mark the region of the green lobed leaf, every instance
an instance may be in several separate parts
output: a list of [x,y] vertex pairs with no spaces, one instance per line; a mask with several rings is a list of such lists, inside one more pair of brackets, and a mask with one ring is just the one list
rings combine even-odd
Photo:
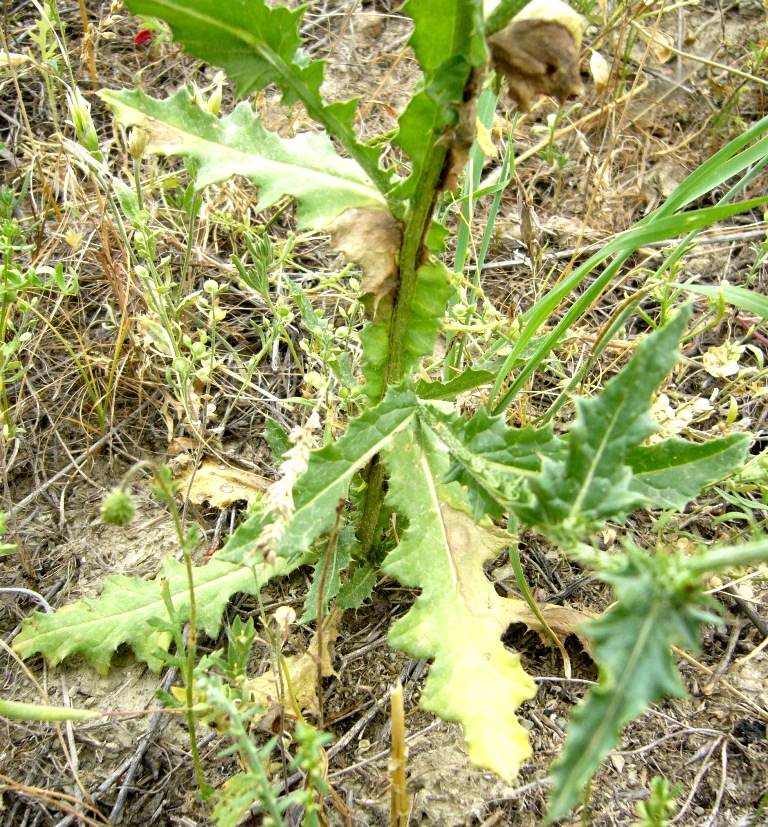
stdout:
[[485,58],[483,31],[482,3],[477,0],[408,0],[403,9],[414,20],[414,29],[408,44],[413,50],[426,78],[431,79],[442,71],[447,60],[456,55],[461,55],[469,62],[480,59],[476,65]]
[[[146,662],[153,671],[159,671],[164,663],[157,653],[168,650],[171,636],[152,625],[154,620],[168,621],[168,614],[161,595],[161,582],[167,580],[171,599],[182,623],[189,619],[189,594],[186,570],[182,563],[168,557],[164,562],[161,573],[153,580],[115,575],[106,578],[102,594],[96,598],[84,598],[53,613],[36,612],[22,623],[22,629],[13,642],[14,649],[23,659],[40,653],[54,666],[68,656],[80,655],[101,674],[107,674],[113,653],[122,645],[130,646],[139,660]],[[303,562],[278,559],[273,568],[261,564],[246,568],[221,560],[218,552],[205,566],[194,568],[194,576],[198,626],[214,639],[218,635],[224,611],[234,593],[254,594],[272,577],[287,574]]]
[[420,418],[424,425],[432,430],[451,453],[453,463],[445,481],[458,481],[467,491],[475,519],[479,520],[484,513],[499,519],[518,498],[523,478],[540,470],[543,457],[558,458],[564,453],[564,441],[554,435],[551,424],[537,429],[532,426],[516,429],[507,426],[503,415],[491,415],[482,407],[468,420],[452,410],[446,411],[437,406],[421,405]]
[[664,327],[646,337],[639,345],[628,363],[617,376],[607,382],[601,394],[593,399],[576,398],[577,416],[567,436],[567,453],[563,459],[543,458],[541,472],[526,480],[533,497],[531,503],[518,505],[515,509],[520,519],[568,542],[598,528],[607,519],[621,520],[645,499],[632,486],[632,468],[627,462],[627,455],[659,428],[650,414],[652,394],[678,360],[677,343],[692,310],[687,305]]
[[356,161],[339,157],[326,134],[303,133],[286,140],[268,131],[247,103],[243,102],[227,117],[219,119],[195,105],[189,89],[181,88],[167,100],[154,100],[140,90],[115,92],[103,91],[99,95],[113,110],[117,122],[124,126],[140,127],[150,135],[147,152],[165,155],[177,155],[192,159],[197,166],[196,185],[199,189],[239,174],[247,178],[259,189],[258,210],[265,210],[288,194],[297,200],[297,220],[300,227],[323,229],[347,209],[355,207],[383,207],[385,198],[372,185]]
[[281,88],[285,106],[301,100],[312,119],[324,126],[362,166],[373,182],[384,192],[389,186],[391,175],[379,166],[379,149],[359,142],[352,126],[356,112],[356,99],[328,104],[321,94],[325,65],[325,61],[312,61],[302,49],[299,27],[306,5],[293,10],[284,5],[271,6],[262,0],[128,0],[126,4],[132,13],[162,18],[168,23],[176,40],[182,43],[189,54],[224,69],[237,86],[238,93],[242,98],[274,82]]
[[[217,636],[228,600],[237,592],[254,593],[271,577],[288,573],[308,561],[311,544],[332,526],[338,501],[344,497],[354,473],[387,444],[395,432],[408,426],[417,409],[414,393],[393,388],[382,402],[351,423],[343,438],[311,455],[307,470],[294,487],[295,516],[278,539],[275,567],[266,569],[253,552],[264,527],[264,515],[256,514],[244,521],[207,565],[194,569],[198,624],[211,637]],[[52,614],[37,613],[25,622],[13,645],[23,658],[40,652],[55,665],[69,655],[78,654],[101,673],[106,673],[114,650],[127,643],[139,658],[156,671],[163,665],[157,653],[169,648],[169,635],[152,624],[169,621],[160,591],[160,580],[168,580],[171,599],[182,622],[189,619],[189,594],[185,566],[171,558],[164,561],[162,573],[152,582],[123,576],[107,577],[101,597],[93,599],[85,598]]]
[[356,543],[355,528],[352,524],[347,524],[340,529],[336,542],[330,552],[330,559],[328,559],[329,550],[326,546],[315,565],[311,587],[305,599],[305,610],[299,622],[306,623],[314,621],[318,614],[318,602],[320,590],[320,580],[324,579],[322,607],[325,615],[328,610],[328,603],[337,596],[341,588],[341,574],[349,565],[352,559],[352,550]]
[[[424,73],[423,86],[411,99],[398,121],[398,132],[393,142],[404,151],[411,161],[411,175],[393,189],[393,195],[406,200],[412,199],[424,179],[427,164],[435,160],[434,148],[447,129],[455,125],[459,118],[456,106],[464,101],[464,89],[470,74],[471,67],[484,65],[487,53],[483,33],[482,3],[478,0],[408,0],[404,9],[414,21],[414,30],[409,42]],[[442,153],[438,161],[442,166]]]
[[264,426],[263,437],[272,452],[275,463],[280,464],[284,455],[292,446],[288,432],[273,418],[266,416]]
[[651,446],[638,446],[627,455],[626,461],[632,469],[633,476],[630,485],[630,489],[644,496],[649,506],[681,510],[707,486],[738,470],[744,463],[751,438],[748,434],[738,433],[700,443],[692,443],[675,436]]
[[572,715],[562,753],[552,768],[553,786],[547,818],[551,821],[564,817],[579,801],[581,792],[603,759],[618,742],[621,729],[627,722],[643,714],[650,704],[665,697],[685,695],[686,691],[670,651],[671,645],[697,649],[701,625],[718,621],[716,617],[703,609],[712,603],[687,570],[685,558],[660,555],[650,557],[642,549],[630,548],[618,557],[613,557],[599,576],[612,584],[618,602],[600,617],[581,627],[593,643],[592,653],[600,668],[599,685],[591,690]]
[[[407,334],[405,360],[406,371],[411,372],[417,367],[421,357],[432,355],[447,301],[453,289],[451,272],[440,261],[420,266],[411,309],[411,319]],[[366,395],[371,399],[379,399],[383,389],[383,370],[387,359],[388,337],[388,322],[369,323],[360,334],[363,345],[363,371],[366,381],[364,388]]]
[[508,651],[500,640],[509,622],[505,604],[511,602],[497,595],[483,570],[483,564],[497,556],[514,539],[498,528],[476,526],[467,514],[449,504],[439,486],[447,468],[445,452],[423,429],[398,433],[384,459],[391,475],[387,503],[410,521],[397,548],[388,555],[382,569],[405,585],[422,589],[409,613],[392,627],[388,642],[415,657],[433,659],[420,704],[445,719],[462,723],[471,760],[510,781],[531,752],[526,730],[518,723],[514,711],[520,703],[535,696],[536,686],[520,665],[519,656]]
[[[318,450],[311,452],[308,467],[295,483],[293,491],[294,507],[293,517],[278,539],[275,551],[277,555],[292,560],[307,553],[317,538],[331,529],[334,523],[339,502],[345,498],[352,478],[375,455],[387,446],[394,434],[409,427],[416,412],[416,398],[412,391],[396,387],[390,389],[383,401],[350,422],[347,431],[337,440]],[[248,562],[262,529],[262,517],[255,515],[241,524],[216,556],[234,563]]]
[[379,567],[373,564],[365,563],[357,568],[349,579],[343,582],[336,598],[336,605],[342,609],[356,609],[362,606],[372,595],[374,588],[379,577]]

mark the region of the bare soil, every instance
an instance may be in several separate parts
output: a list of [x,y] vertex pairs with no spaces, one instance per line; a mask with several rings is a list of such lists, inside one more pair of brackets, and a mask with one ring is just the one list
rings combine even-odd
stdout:
[[[139,512],[126,530],[101,524],[99,510],[103,496],[135,461],[212,457],[270,481],[275,465],[263,434],[267,415],[289,427],[302,419],[303,371],[314,367],[302,351],[282,344],[260,362],[245,393],[222,377],[214,399],[227,427],[204,447],[188,430],[138,321],[146,312],[108,209],[75,160],[62,89],[69,76],[59,52],[56,66],[20,62],[13,75],[0,62],[0,180],[18,189],[29,172],[29,194],[18,207],[21,221],[41,220],[24,256],[27,263],[77,268],[79,295],[45,299],[40,308],[58,332],[39,325],[25,351],[27,373],[11,400],[25,437],[4,455],[2,505],[21,554],[0,557],[0,586],[21,591],[0,593],[0,627],[7,645],[42,597],[53,609],[99,593],[109,573],[154,577],[163,558],[178,554],[171,518],[142,483],[135,486]],[[586,77],[590,46],[601,50],[614,71],[605,94],[591,86],[578,108],[567,105],[554,155],[545,157],[547,119],[557,111],[554,101],[540,100],[514,131],[518,182],[505,196],[481,284],[486,295],[511,318],[528,308],[573,263],[651,210],[695,167],[768,110],[766,83],[743,76],[766,74],[750,57],[766,35],[766,8],[757,0],[729,3],[703,2],[663,15],[660,28],[682,55],[655,55],[628,27],[645,10],[652,30],[658,3],[617,6],[613,25],[589,27],[582,61]],[[369,604],[344,616],[334,655],[335,676],[325,682],[325,728],[332,735],[327,776],[337,795],[326,803],[329,824],[388,825],[388,690],[398,678],[405,683],[412,825],[539,825],[544,817],[550,765],[559,752],[570,711],[598,675],[575,635],[566,641],[574,672],[566,679],[559,655],[524,627],[511,627],[505,639],[540,685],[537,697],[520,710],[533,743],[533,757],[512,787],[468,764],[460,727],[438,721],[417,707],[426,666],[387,646],[387,629],[414,599],[411,593],[385,581]],[[152,713],[162,680],[121,650],[104,677],[74,659],[52,669],[39,659],[21,665],[5,644],[0,655],[3,698],[124,712],[121,716],[58,726],[0,719],[0,826],[85,824],[206,825],[211,820],[198,798],[185,727],[176,716]],[[766,634],[743,610],[745,603],[767,623],[765,570],[751,574],[736,595],[718,592],[728,625],[707,630],[701,654],[681,662],[690,697],[662,703],[632,726],[591,784],[589,804],[570,824],[631,825],[655,775],[679,785],[677,823],[681,827],[757,827],[768,823],[768,809],[758,810],[768,791],[768,651],[755,652]],[[393,129],[419,73],[406,44],[411,26],[394,0],[339,4],[310,2],[303,27],[314,54],[329,57],[327,97],[361,96],[361,130],[365,137]],[[94,29],[92,79],[78,3],[58,2],[72,73],[91,104],[101,144],[125,182],[133,179],[124,142],[93,90],[139,86],[159,98],[185,83],[210,84],[215,74],[160,38],[135,44],[142,23],[116,3],[89,1],[85,10]],[[259,226],[251,185],[238,180],[207,191],[188,278],[196,288],[206,278],[231,279],[243,225]],[[683,275],[740,285],[768,231],[760,215],[747,215],[707,232]],[[522,537],[526,573],[537,598],[596,614],[609,604],[610,593],[533,536]],[[733,509],[712,492],[657,533],[656,515],[640,512],[630,522],[627,533],[647,546],[739,537],[751,529],[744,518],[717,519]],[[681,399],[723,390],[737,401],[733,424],[755,435],[754,455],[765,447],[765,374],[737,393],[727,381],[692,371],[677,375],[671,386]],[[573,365],[590,352],[600,328],[660,261],[660,249],[647,248],[592,312],[561,359]],[[268,324],[266,306],[233,288],[225,297],[233,369],[260,347],[253,325]],[[40,55],[32,41],[40,14],[29,0],[4,0],[1,27],[10,53]],[[196,563],[237,524],[244,502],[213,508],[205,501],[186,504],[186,516],[205,530]],[[290,266],[307,278],[339,269],[319,237],[299,236]],[[209,783],[218,787],[239,769],[233,756],[219,757],[228,742],[213,730],[202,733],[202,760]],[[312,128],[299,108],[287,111],[272,88],[255,98],[266,125],[279,132]],[[732,314],[689,344],[688,358],[747,334],[753,319]],[[270,583],[261,597],[267,614],[286,604],[301,610],[309,574]],[[512,412],[515,421],[530,421],[561,390],[551,374]],[[619,343],[605,351],[589,387],[594,389],[620,365],[627,352]],[[185,172],[178,162],[146,159],[146,180]],[[178,268],[185,252],[177,232],[168,226],[160,240]],[[240,598],[229,609],[228,618],[260,616],[253,598]],[[294,230],[290,209],[276,216],[271,231],[278,240]],[[488,572],[501,588],[515,584],[506,560]],[[300,628],[287,642],[287,654],[308,646],[312,630]],[[332,290],[316,295],[317,311],[332,315],[338,300]],[[526,199],[534,217],[534,237],[521,232],[521,212]],[[488,204],[480,201],[472,233],[479,244]],[[107,400],[105,421],[100,422],[88,381]],[[756,268],[750,288],[765,294],[768,271]],[[267,668],[268,649],[256,647],[252,674]],[[768,182],[764,173],[750,183],[746,197],[762,195]],[[701,434],[722,426],[720,413],[697,424]],[[497,134],[507,135],[511,106],[497,118]],[[61,339],[87,364],[86,381]],[[46,71],[57,96],[56,119],[46,89]],[[756,494],[754,519],[759,525],[766,511]],[[483,176],[492,180],[499,161],[488,160]],[[226,85],[223,112],[233,106],[233,89]],[[646,328],[636,316],[626,341]],[[150,211],[159,209],[158,188],[149,193]],[[747,340],[764,356],[768,339]],[[302,334],[295,322],[290,330],[296,346]],[[209,652],[223,642],[202,640]]]

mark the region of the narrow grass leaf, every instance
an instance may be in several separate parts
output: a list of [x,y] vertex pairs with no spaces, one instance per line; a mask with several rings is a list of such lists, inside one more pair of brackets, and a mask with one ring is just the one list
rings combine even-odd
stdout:
[[727,304],[759,316],[764,320],[768,319],[768,297],[747,288],[724,284],[720,285],[703,285],[692,282],[687,282],[683,284],[675,284],[674,286],[699,294],[716,298],[722,298]]

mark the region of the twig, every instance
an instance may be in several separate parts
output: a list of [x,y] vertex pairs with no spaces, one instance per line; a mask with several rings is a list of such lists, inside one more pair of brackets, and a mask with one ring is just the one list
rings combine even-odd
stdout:
[[768,637],[768,624],[764,621],[747,600],[740,595],[735,587],[731,584],[721,589],[733,598],[739,609],[744,615],[757,629],[763,638]]
[[[727,681],[721,678],[720,685],[746,705],[748,705],[752,712],[763,720],[768,721],[768,712],[739,690]],[[676,655],[709,675],[713,674],[714,670],[706,666],[698,661],[690,655],[677,647],[673,646],[670,648]]]
[[327,576],[330,565],[330,560],[335,548],[342,511],[344,507],[344,499],[338,502],[336,510],[336,517],[329,537],[327,549],[318,586],[318,599],[316,625],[317,653],[317,688],[318,710],[318,726],[321,730],[324,726],[323,699],[322,683],[323,677],[323,609],[325,594],[325,588]]
[[35,500],[40,494],[75,468],[80,472],[80,466],[95,452],[115,436],[115,434],[134,418],[143,412],[145,408],[149,406],[152,400],[148,398],[141,406],[130,414],[121,422],[113,426],[105,435],[95,442],[69,464],[43,483],[36,486],[32,493],[17,503],[10,506],[8,510],[8,514],[14,514]]
[[715,669],[710,679],[702,689],[703,695],[710,695],[715,689],[720,679],[726,672],[732,660],[735,649],[738,642],[742,627],[743,621],[739,620],[731,630],[726,651]]
[[[164,728],[170,720],[170,716],[162,712],[155,712],[150,719],[150,722],[129,765],[111,812],[109,818],[110,822],[116,825],[121,822],[126,799],[142,760],[162,723]],[[162,684],[163,689],[168,692],[176,677],[178,667],[172,667],[168,672]],[[64,823],[60,823],[55,827],[65,827]]]
[[410,811],[406,782],[406,765],[407,751],[405,741],[405,720],[403,704],[403,686],[399,680],[390,693],[392,727],[391,728],[391,755],[389,767],[391,778],[391,827],[407,827]]

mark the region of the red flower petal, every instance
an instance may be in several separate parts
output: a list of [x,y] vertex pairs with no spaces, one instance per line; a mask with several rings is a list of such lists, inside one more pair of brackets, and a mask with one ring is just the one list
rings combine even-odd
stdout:
[[153,36],[152,32],[148,29],[143,29],[138,32],[134,38],[134,44],[139,45],[151,40]]

